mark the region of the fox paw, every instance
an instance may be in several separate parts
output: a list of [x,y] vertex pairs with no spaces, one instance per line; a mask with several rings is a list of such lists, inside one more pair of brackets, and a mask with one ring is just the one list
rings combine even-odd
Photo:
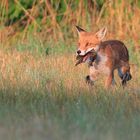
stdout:
[[86,82],[87,84],[92,86],[93,84],[94,86],[94,82],[91,80],[89,75],[87,75],[85,81],[86,79]]
[[125,86],[127,81],[131,80],[132,78],[131,74],[129,73],[127,73],[123,75],[122,78],[122,85]]

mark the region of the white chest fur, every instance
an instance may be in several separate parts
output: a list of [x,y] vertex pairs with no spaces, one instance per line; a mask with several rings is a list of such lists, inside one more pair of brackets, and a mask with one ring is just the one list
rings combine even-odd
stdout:
[[108,57],[107,56],[102,54],[99,52],[95,61],[93,64],[94,65],[90,67],[90,73],[96,73],[94,72],[98,73],[96,72],[100,73],[109,74],[110,70],[108,66],[106,65],[107,63]]

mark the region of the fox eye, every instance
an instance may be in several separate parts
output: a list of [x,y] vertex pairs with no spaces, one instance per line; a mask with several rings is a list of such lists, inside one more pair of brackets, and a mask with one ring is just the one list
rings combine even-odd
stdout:
[[92,46],[94,44],[92,43],[86,43],[85,47],[86,46],[87,47],[88,46]]
[[90,46],[94,44],[93,43],[89,43]]
[[85,47],[86,45],[86,47],[89,46],[89,43],[86,43]]

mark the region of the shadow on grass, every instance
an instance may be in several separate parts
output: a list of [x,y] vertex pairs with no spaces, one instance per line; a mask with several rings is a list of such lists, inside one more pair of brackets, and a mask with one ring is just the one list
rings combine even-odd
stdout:
[[131,94],[126,90],[121,90],[121,89],[117,92],[109,92],[99,89],[93,92],[89,92],[88,90],[75,89],[71,90],[61,87],[56,90],[51,92],[44,89],[34,89],[30,90],[25,87],[19,89],[9,88],[0,91],[0,129],[2,130],[0,134],[3,139],[22,139],[72,139],[80,140],[91,139],[100,139],[109,140],[116,139],[122,140],[126,139],[130,140],[134,139],[135,140],[139,138],[140,122],[139,97],[135,95]]

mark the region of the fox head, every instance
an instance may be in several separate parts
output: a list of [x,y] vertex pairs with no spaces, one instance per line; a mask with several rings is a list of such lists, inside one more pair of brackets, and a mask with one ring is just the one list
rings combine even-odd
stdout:
[[78,46],[77,55],[82,55],[80,56],[84,55],[92,50],[98,51],[97,50],[99,49],[99,45],[104,38],[106,34],[107,30],[107,28],[105,28],[105,27],[101,29],[97,32],[96,33],[88,32],[87,32],[83,29],[78,26],[76,26],[76,28],[78,32],[79,37]]

